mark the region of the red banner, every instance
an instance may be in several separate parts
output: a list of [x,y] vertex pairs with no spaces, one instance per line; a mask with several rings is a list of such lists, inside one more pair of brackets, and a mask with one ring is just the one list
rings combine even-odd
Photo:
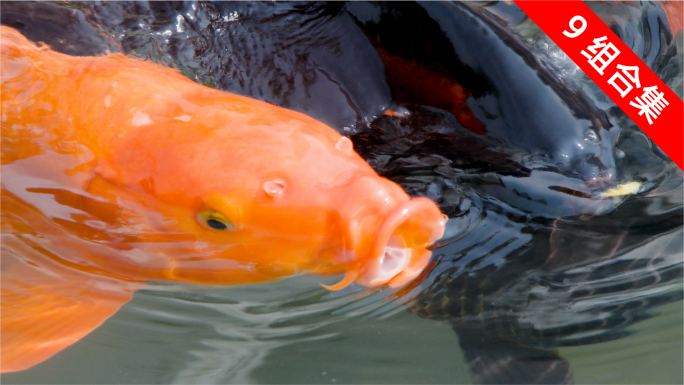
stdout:
[[515,2],[530,18],[543,31],[641,128],[679,167],[684,169],[684,103],[627,45],[623,43],[591,9],[581,1],[530,1],[516,0]]

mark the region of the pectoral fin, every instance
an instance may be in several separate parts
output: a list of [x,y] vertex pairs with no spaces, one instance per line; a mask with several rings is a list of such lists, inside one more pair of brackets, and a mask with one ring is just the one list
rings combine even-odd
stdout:
[[26,253],[35,255],[39,252],[13,236],[3,234],[2,252],[1,311],[1,372],[12,372],[26,369],[46,360],[63,349],[78,341],[99,326],[125,303],[131,299],[133,291],[140,286],[139,284],[75,270],[58,264],[48,258],[41,258],[39,263],[26,257]]

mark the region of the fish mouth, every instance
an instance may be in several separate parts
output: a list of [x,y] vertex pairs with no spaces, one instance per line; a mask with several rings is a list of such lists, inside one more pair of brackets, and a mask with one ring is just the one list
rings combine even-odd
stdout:
[[365,263],[360,268],[349,271],[341,282],[331,286],[323,286],[331,290],[338,290],[345,287],[355,281],[362,285],[369,287],[374,287],[387,284],[391,287],[399,287],[409,282],[419,275],[428,264],[431,254],[427,247],[442,237],[447,219],[441,212],[435,203],[427,198],[419,197],[399,204],[384,220],[378,230]]

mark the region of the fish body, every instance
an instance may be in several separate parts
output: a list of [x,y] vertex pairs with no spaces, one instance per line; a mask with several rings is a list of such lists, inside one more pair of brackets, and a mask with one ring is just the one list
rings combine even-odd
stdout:
[[367,286],[400,285],[418,276],[431,256],[426,246],[442,236],[445,219],[435,204],[426,198],[410,199],[398,185],[380,177],[354,152],[351,142],[327,126],[307,116],[262,102],[197,85],[174,70],[119,54],[96,57],[71,57],[32,43],[15,30],[1,26],[2,40],[2,372],[24,369],[44,360],[93,330],[130,298],[132,292],[150,280],[213,284],[238,284],[262,282],[304,272],[347,275],[333,290],[355,281]]
[[[341,9],[344,3],[268,2],[210,2],[182,1],[157,2],[126,2],[101,3],[87,2],[63,3],[33,2],[3,3],[0,23],[15,28],[32,41],[44,42],[58,52],[79,56],[121,52],[165,64],[170,64],[189,78],[221,90],[251,97],[304,113],[330,126],[345,135],[363,129],[363,122],[373,116],[380,115],[390,102],[391,97],[380,58],[349,15]],[[111,15],[125,15],[125,22]],[[152,27],[141,30],[140,24]]]

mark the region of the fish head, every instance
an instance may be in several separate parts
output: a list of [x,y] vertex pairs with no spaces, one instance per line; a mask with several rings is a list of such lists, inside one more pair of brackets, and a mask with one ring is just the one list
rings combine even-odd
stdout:
[[215,284],[238,284],[262,282],[306,271],[328,274],[348,273],[343,283],[356,280],[368,287],[388,283],[396,286],[420,273],[430,255],[425,246],[442,235],[445,220],[434,203],[424,198],[411,200],[397,185],[379,177],[353,150],[350,141],[309,117],[264,103],[200,86],[169,68],[115,54],[98,57],[71,57],[35,45],[10,28],[0,26],[2,38],[3,175],[2,314],[1,372],[23,370],[43,361],[90,333],[131,299],[134,291],[155,280]]
[[[172,251],[162,252],[168,263],[167,278],[198,283],[241,283],[265,281],[306,271],[327,274],[346,273],[345,281],[330,288],[336,289],[354,281],[370,287],[386,284],[398,286],[416,277],[428,263],[430,252],[425,248],[442,236],[446,219],[435,203],[426,198],[411,199],[397,184],[380,177],[353,149],[352,142],[329,127],[302,114],[236,95],[210,93],[154,104],[151,97],[130,112],[131,120],[145,123],[137,134],[129,135],[109,157],[110,166],[107,178],[126,188],[144,208],[137,211],[148,211],[146,226],[150,232],[173,234],[190,241]],[[159,248],[158,244],[146,246]]]

